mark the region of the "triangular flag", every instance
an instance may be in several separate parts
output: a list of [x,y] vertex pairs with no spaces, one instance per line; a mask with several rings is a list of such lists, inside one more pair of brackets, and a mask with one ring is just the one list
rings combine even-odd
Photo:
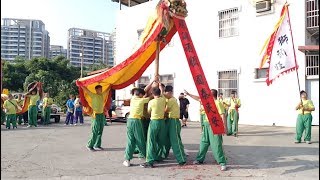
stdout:
[[285,4],[282,10],[280,19],[277,24],[274,31],[267,41],[269,41],[267,46],[264,44],[265,51],[260,65],[260,69],[264,64],[266,62],[270,63],[269,64],[267,76],[267,85],[269,85],[277,78],[282,74],[295,70],[298,68],[296,61],[294,49],[292,36],[289,15],[288,8],[288,4]]

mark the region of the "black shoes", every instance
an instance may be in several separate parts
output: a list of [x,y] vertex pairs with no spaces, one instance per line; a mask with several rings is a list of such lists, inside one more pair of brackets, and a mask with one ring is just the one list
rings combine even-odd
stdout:
[[140,167],[147,168],[153,168],[154,167],[153,164],[145,163],[141,164],[140,163]]

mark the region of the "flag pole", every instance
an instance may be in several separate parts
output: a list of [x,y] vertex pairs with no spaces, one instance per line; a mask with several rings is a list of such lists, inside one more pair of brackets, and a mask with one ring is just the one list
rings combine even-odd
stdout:
[[[291,37],[292,45],[293,45],[294,61],[295,59],[296,72],[298,87],[299,91],[299,95],[301,104],[303,104],[300,94],[301,91],[300,84],[299,76],[298,71],[297,59],[296,56],[294,43],[293,39],[293,35],[292,30],[290,17],[289,12],[289,4],[286,2],[287,5],[286,5],[288,16],[288,21],[290,29]],[[302,114],[304,114],[303,108],[302,110]]]

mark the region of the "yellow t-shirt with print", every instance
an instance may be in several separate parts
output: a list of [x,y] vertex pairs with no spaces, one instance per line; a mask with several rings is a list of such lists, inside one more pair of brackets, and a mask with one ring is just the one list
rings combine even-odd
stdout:
[[102,94],[96,94],[92,93],[91,95],[90,93],[90,96],[92,100],[92,108],[94,113],[96,114],[100,114],[104,112],[104,95]]
[[[219,100],[215,100],[215,104],[217,108],[219,114],[222,115],[220,114],[225,114],[225,109],[223,105]],[[200,112],[202,115],[205,115],[204,121],[208,121],[208,118],[205,112],[203,105],[201,103]]]
[[16,114],[17,110],[16,108],[17,104],[17,101],[13,99],[14,100],[6,100],[3,105],[3,106],[6,110],[6,114]]
[[236,109],[235,107],[237,104],[239,108],[241,106],[241,102],[239,98],[233,98],[235,99],[230,98],[227,102],[228,105],[230,105],[229,110]]
[[29,95],[30,99],[29,104],[29,106],[36,105],[37,101],[41,99],[40,98],[39,94],[34,94],[36,95]]
[[53,99],[51,98],[45,97],[43,100],[43,107],[51,106],[53,103]]
[[166,105],[166,97],[165,99],[162,95],[161,97],[153,99],[150,102],[149,100],[148,107],[148,112],[151,112],[151,118],[149,119],[157,120],[164,119],[164,113]]
[[23,106],[24,104],[24,100],[22,99],[18,100],[20,99],[16,99],[16,101],[19,106]]
[[[303,106],[303,107],[308,108],[315,108],[313,102],[310,100],[302,100],[303,104],[302,102]],[[304,111],[304,114],[311,114],[311,111]],[[299,114],[302,114],[302,109],[298,109],[300,110],[297,110]]]
[[173,98],[167,99],[168,116],[168,118],[170,118],[179,119],[180,115],[180,108],[176,98],[172,97]]
[[148,98],[140,98],[136,96],[135,96],[131,98],[130,103],[130,111],[129,118],[133,118],[142,119],[142,118],[144,114],[144,108],[145,104],[147,104],[148,103],[150,99]]

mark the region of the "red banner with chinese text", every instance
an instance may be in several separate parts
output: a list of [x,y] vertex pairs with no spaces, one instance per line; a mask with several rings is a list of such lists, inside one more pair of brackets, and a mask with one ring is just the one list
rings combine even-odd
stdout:
[[189,66],[192,75],[202,104],[204,108],[208,118],[211,127],[214,134],[224,134],[224,125],[221,117],[217,109],[210,89],[207,82],[202,68],[194,46],[186,24],[185,20],[173,17],[174,23],[180,37],[181,42],[184,49],[185,53]]

